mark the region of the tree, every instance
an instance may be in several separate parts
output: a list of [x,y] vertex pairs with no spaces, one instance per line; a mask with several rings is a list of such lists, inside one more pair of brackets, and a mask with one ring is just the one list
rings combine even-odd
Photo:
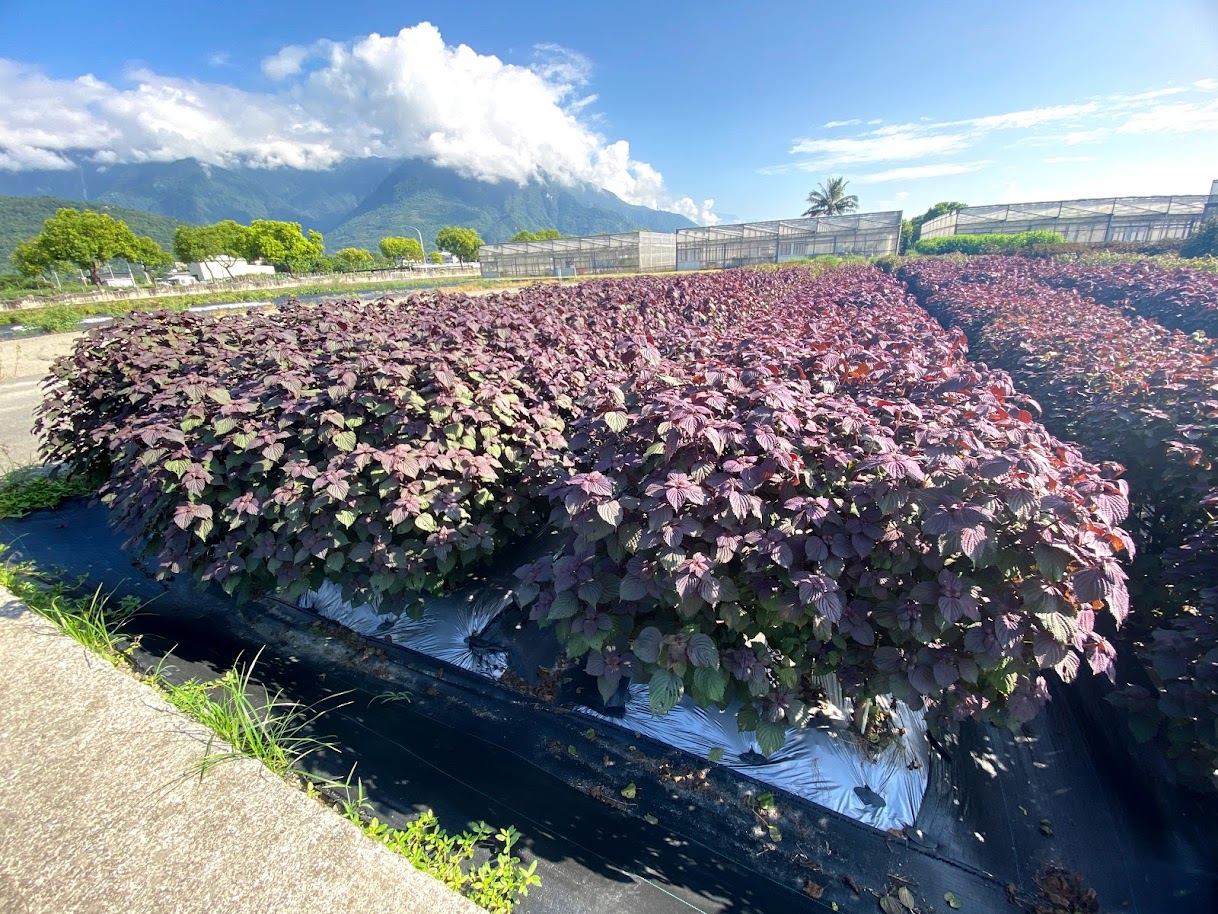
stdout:
[[259,259],[274,265],[278,269],[294,273],[303,273],[316,270],[324,254],[323,236],[318,232],[310,230],[306,236],[302,231],[300,223],[269,220],[254,220],[246,233],[241,253],[247,260],[253,261]]
[[440,249],[451,253],[464,263],[476,260],[480,248],[484,242],[474,229],[448,226],[441,229],[435,240],[436,246]]
[[902,223],[902,235],[901,252],[903,253],[910,248],[920,237],[921,226],[926,222],[939,216],[966,208],[968,204],[954,201],[945,201],[934,204],[923,214]]
[[428,254],[428,261],[434,264],[439,264],[443,262],[442,254],[438,251],[434,251]]
[[513,242],[532,241],[540,241],[560,238],[563,236],[555,229],[543,229],[536,232],[532,232],[525,230],[520,231],[509,240]]
[[13,257],[15,265],[27,275],[36,275],[56,264],[70,264],[89,272],[90,279],[95,285],[101,286],[100,267],[117,257],[137,262],[140,241],[125,223],[106,214],[61,207],[54,216],[46,220],[42,232],[35,238],[19,246]]
[[[334,258],[339,265],[339,269],[345,272],[352,272],[370,270],[375,264],[375,257],[372,252],[365,249],[351,247],[335,251]],[[417,241],[414,241],[415,247],[419,247]]]
[[128,258],[129,263],[139,264],[142,268],[145,275],[145,279],[151,284],[150,270],[168,267],[173,265],[173,256],[160,247],[158,243],[149,236],[138,236],[136,248]]
[[232,220],[225,220],[211,225],[201,226],[179,226],[174,233],[174,254],[179,261],[186,263],[205,261],[223,255],[234,257],[243,257],[249,229]]
[[810,206],[802,215],[807,216],[836,215],[852,212],[858,208],[858,198],[854,195],[846,195],[845,190],[847,182],[842,176],[830,179],[808,194],[806,201]]
[[386,258],[395,261],[421,262],[425,259],[422,246],[419,239],[396,236],[390,236],[380,239],[380,250]]

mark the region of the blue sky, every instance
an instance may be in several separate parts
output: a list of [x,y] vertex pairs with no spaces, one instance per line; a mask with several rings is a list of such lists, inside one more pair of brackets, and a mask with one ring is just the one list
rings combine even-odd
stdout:
[[798,215],[807,191],[829,176],[845,175],[865,210],[901,208],[910,216],[945,198],[976,204],[1091,196],[1206,192],[1218,172],[1218,4],[1212,0],[895,4],[689,2],[389,4],[293,4],[130,2],[103,13],[93,3],[0,0],[0,168],[67,167],[84,157],[110,162],[197,156],[209,161],[318,167],[363,154],[419,155],[486,179],[523,181],[541,168],[567,180],[591,180],[630,200],[723,222]]

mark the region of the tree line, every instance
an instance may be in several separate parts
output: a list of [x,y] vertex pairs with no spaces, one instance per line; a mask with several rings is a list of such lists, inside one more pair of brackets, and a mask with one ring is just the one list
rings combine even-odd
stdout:
[[[353,272],[413,263],[441,262],[444,250],[463,262],[475,261],[484,242],[475,229],[455,226],[442,227],[434,239],[436,250],[426,256],[419,238],[388,236],[381,239],[376,252],[351,246],[326,255],[322,233],[303,230],[300,223],[274,220],[254,220],[247,226],[230,219],[203,226],[180,225],[174,232],[172,251],[166,251],[149,236],[138,236],[120,219],[95,211],[61,208],[45,222],[40,235],[18,244],[10,260],[23,275],[40,276],[54,270],[75,268],[87,273],[92,284],[102,285],[101,268],[117,260],[141,268],[149,282],[151,271],[171,268],[175,262],[192,263],[228,257],[274,265],[277,271],[290,273]],[[521,232],[514,240],[559,237],[557,231],[550,229],[535,233]]]

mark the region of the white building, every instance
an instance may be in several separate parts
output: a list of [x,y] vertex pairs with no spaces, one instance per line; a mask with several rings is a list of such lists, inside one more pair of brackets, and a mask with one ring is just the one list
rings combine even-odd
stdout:
[[276,272],[273,265],[263,264],[250,264],[246,260],[226,255],[221,255],[213,259],[189,264],[188,270],[199,282],[211,282],[227,280],[250,275],[272,275]]

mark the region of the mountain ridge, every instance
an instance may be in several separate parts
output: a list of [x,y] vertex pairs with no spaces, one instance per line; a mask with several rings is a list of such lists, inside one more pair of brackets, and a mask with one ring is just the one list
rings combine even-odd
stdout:
[[0,195],[8,197],[51,197],[75,206],[122,208],[189,224],[206,224],[230,218],[247,225],[253,219],[275,219],[300,223],[323,234],[328,252],[352,245],[374,249],[382,236],[421,233],[428,249],[433,249],[436,231],[448,224],[475,228],[488,243],[507,240],[518,231],[555,228],[565,235],[594,234],[642,229],[669,231],[695,224],[681,215],[629,204],[609,192],[591,185],[566,185],[545,176],[524,184],[480,181],[418,159],[393,160],[370,157],[343,161],[329,170],[316,172],[290,168],[262,169],[208,165],[195,159],[102,166],[82,162],[76,170],[0,172]]

